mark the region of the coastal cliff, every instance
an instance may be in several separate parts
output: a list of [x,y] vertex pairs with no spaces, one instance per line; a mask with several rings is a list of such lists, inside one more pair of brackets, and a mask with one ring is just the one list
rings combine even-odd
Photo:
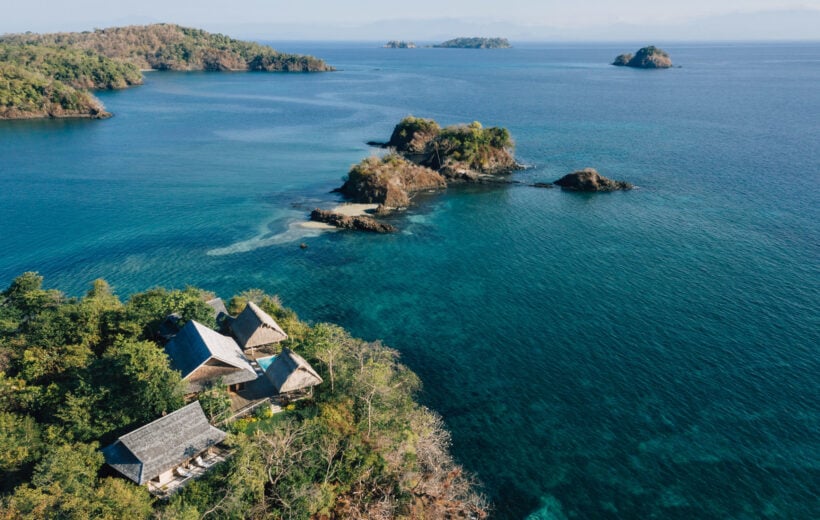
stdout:
[[362,203],[377,203],[390,208],[400,208],[409,206],[411,194],[421,191],[440,189],[445,188],[447,184],[445,178],[437,172],[426,167],[415,164],[405,159],[397,153],[392,153],[382,158],[374,157],[368,158],[351,168],[346,181],[339,190],[344,196],[354,201]]

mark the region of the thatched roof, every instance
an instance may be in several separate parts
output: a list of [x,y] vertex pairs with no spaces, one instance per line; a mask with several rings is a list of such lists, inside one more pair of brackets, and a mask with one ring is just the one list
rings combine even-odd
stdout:
[[265,373],[266,377],[270,380],[277,392],[281,394],[295,391],[314,386],[324,382],[319,375],[309,364],[304,358],[285,347],[281,353],[277,355],[273,362],[268,368]]
[[231,329],[235,338],[244,349],[262,346],[280,342],[288,338],[287,334],[283,330],[273,319],[253,302],[249,302],[243,311],[235,318],[231,325]]
[[221,298],[218,297],[213,299],[206,301],[206,305],[207,305],[213,309],[214,317],[217,323],[221,323],[225,318],[230,316],[224,303]]
[[230,385],[251,381],[257,378],[257,374],[233,339],[223,335],[191,319],[182,329],[164,348],[170,359],[172,368],[181,372],[183,380],[188,381],[188,391],[192,392],[202,390],[207,382],[221,378],[224,385]]
[[226,433],[210,425],[198,401],[188,405],[129,433],[120,437],[117,441],[102,450],[108,464],[127,478],[141,485],[203,452],[203,451],[225,439]]

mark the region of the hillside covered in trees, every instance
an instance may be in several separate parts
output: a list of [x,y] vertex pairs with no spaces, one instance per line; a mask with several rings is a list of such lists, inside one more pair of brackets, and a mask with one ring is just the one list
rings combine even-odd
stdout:
[[124,88],[142,83],[141,70],[309,72],[330,71],[334,69],[320,59],[309,56],[281,53],[267,46],[233,39],[224,35],[167,24],[129,26],[74,33],[35,34],[31,33],[0,35],[0,118],[65,117],[107,117],[99,102],[76,90]]
[[0,119],[23,119],[49,117],[75,117],[104,118],[110,115],[96,98],[87,92],[73,87],[40,72],[28,70],[13,64],[0,62]]
[[[307,325],[275,298],[253,289],[232,298],[227,309],[234,314],[252,300],[272,316],[289,333],[286,345],[311,362],[325,380],[312,399],[299,401],[278,415],[262,414],[230,423],[227,442],[234,454],[165,502],[153,498],[146,489],[114,475],[104,464],[100,450],[119,436],[185,405],[180,374],[170,368],[168,358],[157,340],[160,325],[169,313],[214,327],[213,311],[204,301],[213,296],[193,287],[182,290],[151,289],[122,302],[105,282],[98,279],[85,296],[76,299],[43,287],[41,276],[25,272],[0,294],[0,441],[0,518],[301,518],[484,518],[488,508],[468,478],[448,454],[449,436],[439,416],[413,401],[421,382],[400,360],[397,352],[378,343],[356,340],[338,326],[326,324]],[[225,389],[214,386],[197,396],[212,420],[225,405]]]
[[465,37],[459,37],[434,45],[435,48],[451,48],[474,49],[492,49],[511,48],[511,43],[505,38]]

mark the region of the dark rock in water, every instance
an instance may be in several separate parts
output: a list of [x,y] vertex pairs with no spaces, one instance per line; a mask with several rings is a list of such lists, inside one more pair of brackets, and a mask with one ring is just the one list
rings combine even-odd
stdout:
[[534,187],[539,188],[546,188],[551,189],[549,188],[553,188],[556,186],[552,183],[544,182],[537,182],[531,185]]
[[629,62],[632,60],[633,56],[631,53],[621,54],[621,55],[617,56],[612,65],[619,66],[628,66]]
[[618,56],[612,64],[618,66],[626,66],[635,68],[652,69],[662,69],[672,67],[672,62],[669,54],[662,50],[653,46],[649,46],[639,49],[633,57],[631,54],[623,54]]
[[327,223],[338,228],[364,231],[378,233],[392,233],[397,231],[395,227],[389,224],[378,221],[370,217],[358,216],[348,216],[321,209],[316,209],[311,212],[310,217],[312,221]]
[[299,247],[301,248],[299,249],[307,249],[308,247],[309,246],[305,243],[301,243]]
[[590,168],[586,168],[566,175],[554,183],[563,189],[573,191],[595,192],[625,190],[631,189],[635,186],[627,182],[623,181],[612,180],[602,176],[594,169]]
[[365,143],[369,146],[381,148],[385,148],[389,147],[389,143],[382,142],[376,141],[368,141]]

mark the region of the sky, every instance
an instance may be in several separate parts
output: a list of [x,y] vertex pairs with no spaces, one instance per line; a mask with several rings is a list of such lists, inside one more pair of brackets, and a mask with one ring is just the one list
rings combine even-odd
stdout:
[[[678,28],[686,36],[686,28],[708,20],[722,20],[729,25],[749,23],[735,21],[744,17],[757,17],[755,24],[766,24],[766,13],[773,11],[780,12],[771,24],[798,24],[798,36],[807,31],[818,33],[811,39],[820,39],[820,29],[801,21],[801,12],[820,16],[820,0],[691,0],[679,1],[657,0],[415,0],[408,2],[383,0],[0,0],[0,32],[87,30],[95,27],[162,22],[177,23],[230,34],[239,37],[262,37],[290,39],[382,39],[386,37],[426,39],[435,39],[449,30],[463,36],[463,30],[499,31],[509,33],[496,35],[527,39],[550,38],[574,40],[573,33],[593,28],[623,38],[647,28],[657,27]],[[790,27],[774,27],[785,34],[794,34]],[[750,37],[759,32],[756,27],[746,27]],[[783,12],[793,13],[787,21],[783,17]]]

